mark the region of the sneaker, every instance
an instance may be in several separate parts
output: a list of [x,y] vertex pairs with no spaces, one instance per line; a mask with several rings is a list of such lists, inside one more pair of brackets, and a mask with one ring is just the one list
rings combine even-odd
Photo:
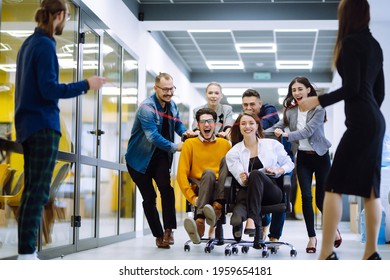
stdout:
[[172,229],[165,229],[163,240],[166,243],[170,245],[174,245],[174,238]]
[[30,254],[19,254],[17,260],[39,260],[38,255],[37,257],[37,252],[35,251],[34,253]]
[[156,240],[156,246],[159,248],[165,249],[169,249],[170,248],[169,244],[164,242],[164,237],[157,237]]
[[213,207],[209,204],[206,204],[203,209],[203,213],[206,218],[206,223],[209,225],[214,227],[217,219],[216,218],[216,214]]
[[[200,237],[198,233],[197,224],[193,219],[187,218],[184,221],[184,227],[186,231],[190,238],[190,239],[193,243],[194,244],[200,244]],[[204,222],[203,225],[204,227]]]

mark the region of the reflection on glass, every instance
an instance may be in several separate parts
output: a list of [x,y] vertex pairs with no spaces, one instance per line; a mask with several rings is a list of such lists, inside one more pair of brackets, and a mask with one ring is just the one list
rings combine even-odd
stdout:
[[101,150],[101,154],[100,158],[106,160],[114,162],[119,162],[118,158],[119,156],[118,149],[119,151],[119,115],[120,93],[120,82],[121,60],[121,46],[111,39],[107,33],[104,33],[103,40],[104,47],[103,48],[103,67],[104,71],[103,76],[106,77],[106,83],[102,89],[102,129],[104,133],[100,138]]
[[119,210],[120,220],[119,233],[125,233],[135,231],[135,220],[134,222],[135,212],[135,184],[132,180],[128,172],[121,172],[120,194],[119,205]]
[[45,206],[43,212],[42,226],[43,238],[43,247],[52,247],[64,245],[73,244],[73,230],[70,226],[71,222],[71,218],[74,214],[74,209],[73,205],[74,197],[74,165],[68,162],[61,161],[57,161],[53,174],[48,203]]
[[[78,22],[76,16],[77,14],[74,5],[68,5],[70,14],[72,20],[67,22],[62,35],[56,38],[56,49],[60,67],[59,78],[59,83],[69,83],[77,80],[77,69],[76,65],[77,57],[77,50]],[[62,137],[66,137],[68,142],[71,143],[71,147],[65,146],[66,147],[60,145],[59,150],[74,153],[74,145],[76,137],[76,98],[72,98],[68,99],[60,99],[59,103],[61,120],[66,128],[61,131],[66,131],[66,135],[62,134]]]
[[81,217],[80,238],[81,239],[96,237],[95,235],[96,205],[96,167],[92,166],[85,165],[81,165],[80,190],[80,207],[79,212]]
[[138,89],[138,66],[135,60],[128,52],[124,51],[123,60],[123,81],[122,100],[121,98],[122,106],[121,129],[121,163],[125,163],[124,157],[126,153],[127,149],[127,144],[130,137],[131,129],[133,125],[134,121],[136,108],[137,108],[138,96],[137,87]]
[[[81,127],[81,154],[91,157],[97,157],[96,147],[97,139],[96,134],[98,133],[97,129],[98,95],[98,91],[91,91],[91,89],[88,93],[82,96],[81,113],[81,118],[82,122]],[[85,48],[83,54],[84,58],[84,62],[91,62],[87,65],[83,65],[83,77],[87,78],[91,76],[98,75],[98,69],[97,65],[92,65],[92,61],[99,61],[99,37],[85,26],[85,44],[83,44],[83,49],[85,45],[90,46],[95,46],[96,51],[85,51]]]
[[114,170],[107,169],[101,168],[100,179],[100,205],[99,209],[100,213],[99,224],[100,226],[99,237],[104,237],[109,236],[116,235],[118,226],[117,222],[118,212],[118,171]]

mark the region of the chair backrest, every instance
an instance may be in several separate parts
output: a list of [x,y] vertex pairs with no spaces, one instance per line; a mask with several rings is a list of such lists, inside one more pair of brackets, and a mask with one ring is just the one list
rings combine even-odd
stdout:
[[51,184],[49,197],[48,204],[53,203],[60,187],[67,175],[70,170],[71,163],[58,161],[56,164],[53,174],[52,182]]
[[[283,199],[280,203],[272,205],[262,205],[261,210],[262,214],[281,212],[292,212],[292,205],[290,199],[291,179],[290,175],[286,174],[275,179],[277,185],[281,188],[283,195]],[[236,194],[240,185],[230,173],[226,180],[225,185],[225,197],[227,202],[226,205],[226,212],[229,213],[233,211]],[[273,132],[264,132],[264,137],[276,140],[280,142],[282,141],[282,137],[276,137]]]

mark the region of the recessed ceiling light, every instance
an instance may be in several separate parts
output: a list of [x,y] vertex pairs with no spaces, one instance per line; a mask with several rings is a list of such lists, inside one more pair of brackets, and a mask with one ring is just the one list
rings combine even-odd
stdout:
[[231,32],[231,30],[225,29],[195,29],[191,30],[187,30],[187,32],[192,33],[226,33]]
[[278,88],[278,95],[282,97],[286,96],[288,92],[288,88]]
[[313,62],[310,60],[277,60],[276,63],[276,68],[279,69],[312,69],[313,65]]
[[12,50],[12,49],[9,44],[4,43],[0,43],[0,51],[8,51]]
[[234,69],[244,69],[244,66],[242,61],[206,61],[206,65],[207,65],[209,69],[222,69],[220,70],[227,69],[225,70]]
[[273,43],[238,43],[234,45],[236,46],[235,47],[238,53],[275,53],[276,51],[276,45]]
[[318,32],[318,29],[276,29],[273,31],[278,32]]
[[4,30],[0,31],[8,34],[11,36],[18,38],[22,38],[30,36],[33,32],[34,31],[28,30]]
[[16,64],[0,64],[0,70],[2,70],[6,72],[16,72]]

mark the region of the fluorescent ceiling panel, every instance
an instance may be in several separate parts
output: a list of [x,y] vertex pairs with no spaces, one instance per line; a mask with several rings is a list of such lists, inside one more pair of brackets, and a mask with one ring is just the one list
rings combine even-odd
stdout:
[[209,69],[227,69],[225,70],[232,69],[244,69],[244,66],[242,61],[206,61],[206,65],[207,65]]
[[275,53],[276,51],[276,44],[272,43],[238,43],[234,45],[236,46],[235,47],[238,53]]
[[312,69],[313,65],[313,62],[310,60],[305,61],[301,60],[277,60],[276,63],[276,68],[279,69]]
[[192,33],[226,33],[231,32],[231,30],[225,29],[207,29],[209,30],[205,29],[194,29],[192,30],[187,30],[187,32]]

